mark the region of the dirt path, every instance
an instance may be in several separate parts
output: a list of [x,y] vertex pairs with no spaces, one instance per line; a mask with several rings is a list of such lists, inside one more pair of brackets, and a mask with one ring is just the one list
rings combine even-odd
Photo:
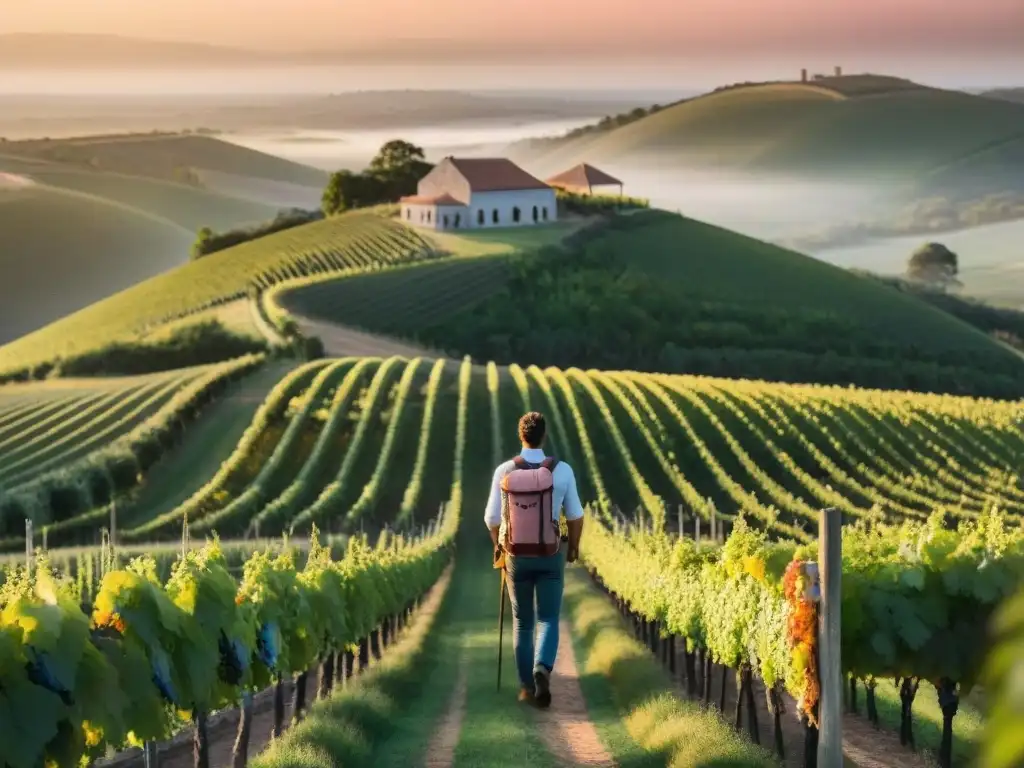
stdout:
[[464,654],[460,662],[454,689],[450,697],[446,714],[439,729],[430,740],[424,760],[424,768],[449,768],[453,765],[455,752],[460,736],[465,715],[468,680],[468,657]]
[[[237,709],[225,712],[223,717],[210,733],[209,759],[212,768],[226,768],[232,764],[232,755],[240,714]],[[248,753],[250,760],[261,753],[270,744],[274,721],[273,691],[261,692],[262,699],[258,701],[254,698],[253,722]],[[192,768],[194,761],[190,746],[191,734],[186,734],[181,742],[176,741],[166,756],[162,755],[160,761],[161,768]],[[293,686],[290,682],[285,688],[286,697],[285,722],[289,722],[292,716],[291,697]],[[315,684],[315,678],[309,682],[311,686]]]
[[407,357],[423,357],[430,360],[441,357],[440,353],[422,348],[406,342],[357,330],[329,322],[314,319],[291,313],[304,336],[315,336],[320,338],[324,345],[326,355],[332,357],[359,356],[378,356],[385,357],[396,355]]
[[568,621],[563,619],[560,624],[560,640],[557,658],[551,681],[552,703],[548,710],[537,710],[537,719],[541,734],[549,750],[562,766],[599,766],[603,768],[612,768],[616,765],[611,755],[602,743],[588,713],[584,696],[579,683],[579,674],[572,642],[572,629]]
[[[232,754],[240,716],[239,709],[231,709],[213,715],[208,722],[209,754],[211,768],[228,768],[232,762]],[[274,721],[274,689],[268,689],[255,695],[253,701],[253,720],[248,753],[250,760],[263,751],[270,742]],[[191,768],[194,764],[192,749],[193,732],[187,728],[168,741],[159,745],[159,765],[163,768]],[[120,754],[103,764],[103,768],[144,768],[144,758],[141,750],[135,749]],[[285,723],[291,722],[292,710],[291,702],[293,687],[292,682],[288,680],[285,684]],[[312,690],[307,688],[307,698],[312,700]],[[315,676],[313,676],[310,685],[315,685]],[[313,702],[308,700],[307,707]]]

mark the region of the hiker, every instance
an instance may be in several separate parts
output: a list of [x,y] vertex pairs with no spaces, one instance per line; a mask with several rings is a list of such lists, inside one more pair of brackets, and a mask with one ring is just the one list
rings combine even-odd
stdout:
[[[520,684],[519,701],[547,708],[551,703],[550,676],[554,666],[559,642],[559,617],[562,599],[565,563],[577,561],[583,525],[583,512],[572,467],[545,454],[541,447],[546,435],[546,423],[543,414],[531,411],[520,419],[517,431],[523,448],[518,456],[496,468],[485,513],[485,521],[492,539],[496,567],[503,557],[513,614],[514,654]],[[559,535],[559,512],[564,509],[569,535],[564,538]],[[540,628],[534,656],[534,623]]]

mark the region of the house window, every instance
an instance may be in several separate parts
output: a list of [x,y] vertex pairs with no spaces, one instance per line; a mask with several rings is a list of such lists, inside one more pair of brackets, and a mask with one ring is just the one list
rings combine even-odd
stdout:
[[422,224],[425,220],[425,213],[422,209],[420,212],[420,221]]
[[514,207],[512,213],[513,223],[519,223],[521,216],[521,212],[518,207]]
[[485,222],[485,214],[483,210],[478,210],[477,221],[478,225],[483,226]]
[[431,223],[432,221],[432,211],[428,210],[426,213],[426,219],[427,223]]
[[492,223],[497,224],[499,223],[499,213],[498,209],[493,209],[492,216]]
[[461,213],[456,213],[454,217],[454,227],[457,229],[461,227]]
[[412,216],[412,212],[410,208],[406,208],[406,218],[407,220],[411,220]]
[[537,223],[539,219],[539,215],[538,208],[535,204],[532,209],[532,216],[533,222]]
[[449,223],[449,219],[448,215],[444,215],[443,217],[442,228],[447,229]]
[[542,209],[542,217],[544,221],[548,221],[548,210],[545,206]]

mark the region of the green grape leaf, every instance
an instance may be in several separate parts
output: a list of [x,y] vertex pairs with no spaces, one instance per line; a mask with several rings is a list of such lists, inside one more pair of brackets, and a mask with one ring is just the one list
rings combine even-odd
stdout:
[[896,649],[892,640],[884,630],[878,629],[871,634],[871,646],[887,666],[894,663],[896,656]]
[[925,585],[925,574],[923,569],[918,567],[910,567],[900,572],[899,579],[899,583],[904,586],[911,589],[920,590],[924,589]]

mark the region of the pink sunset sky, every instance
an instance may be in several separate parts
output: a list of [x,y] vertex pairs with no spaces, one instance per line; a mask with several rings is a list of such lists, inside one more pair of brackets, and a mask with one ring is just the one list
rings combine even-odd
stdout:
[[251,48],[401,49],[411,37],[439,42],[432,53],[443,59],[449,53],[499,52],[506,58],[542,54],[630,56],[641,54],[691,56],[871,52],[941,56],[1021,56],[1024,49],[1024,2],[1020,0],[652,0],[324,0],[32,0],[28,2],[5,2],[0,18],[0,33],[49,32],[99,33],[212,43]]

